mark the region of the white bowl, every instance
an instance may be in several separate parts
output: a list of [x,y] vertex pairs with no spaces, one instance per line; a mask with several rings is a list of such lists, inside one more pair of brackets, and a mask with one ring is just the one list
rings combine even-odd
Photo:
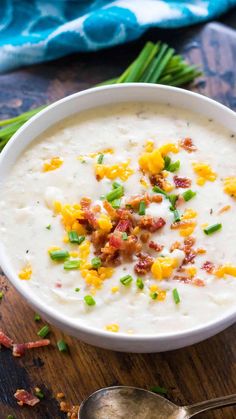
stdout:
[[[147,84],[121,84],[90,89],[67,97],[49,106],[31,119],[16,133],[0,155],[0,178],[2,182],[21,153],[40,134],[49,127],[66,117],[75,113],[88,109],[113,103],[134,101],[147,102],[166,103],[202,114],[207,117],[212,118],[236,133],[236,114],[226,107],[201,95],[177,88]],[[35,310],[51,323],[68,333],[90,344],[105,348],[119,351],[136,352],[158,352],[176,349],[201,341],[214,335],[234,323],[236,319],[236,308],[226,313],[225,312],[216,320],[183,332],[179,332],[157,335],[138,335],[116,334],[81,325],[73,319],[66,318],[58,311],[46,305],[43,300],[38,299],[36,294],[29,288],[22,284],[12,266],[9,258],[0,242],[0,264],[3,270],[13,285]]]

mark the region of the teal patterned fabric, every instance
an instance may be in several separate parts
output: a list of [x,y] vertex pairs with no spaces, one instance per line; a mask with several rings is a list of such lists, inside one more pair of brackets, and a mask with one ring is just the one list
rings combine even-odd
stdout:
[[170,28],[176,28],[201,22],[218,16],[236,5],[236,0],[118,0],[114,1],[100,0],[0,0],[0,73],[21,66],[51,60],[74,52],[85,51],[93,51],[119,44],[138,38],[146,30],[151,27]]

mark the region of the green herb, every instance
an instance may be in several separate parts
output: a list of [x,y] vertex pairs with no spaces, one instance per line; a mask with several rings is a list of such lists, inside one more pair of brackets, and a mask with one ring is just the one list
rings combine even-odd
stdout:
[[46,226],[46,229],[51,230],[51,225],[50,224]]
[[10,414],[10,415],[7,416],[7,419],[15,419],[15,416],[14,416]]
[[175,205],[178,198],[178,195],[176,195],[172,194],[168,196],[168,198],[171,204],[170,210],[174,211],[175,209]]
[[178,160],[175,162],[170,164],[167,170],[170,172],[175,172],[179,170],[180,166],[180,161]]
[[124,193],[124,188],[123,186],[119,186],[115,188],[110,192],[106,195],[106,197],[107,201],[111,202],[122,197]]
[[142,278],[138,277],[136,281],[136,284],[138,288],[142,290],[144,288],[144,284]]
[[3,299],[4,295],[3,291],[0,291],[0,300]]
[[35,393],[34,393],[36,397],[40,398],[38,399],[43,399],[44,397],[44,396],[43,392],[39,389],[35,390]]
[[173,292],[173,296],[175,303],[175,304],[179,304],[180,302],[180,297],[177,289],[175,289],[177,288],[173,289],[172,294]]
[[97,268],[101,267],[102,263],[100,258],[98,257],[94,257],[93,259],[92,257],[91,263],[92,267],[96,269],[99,269]]
[[34,317],[34,321],[37,322],[41,320],[41,318],[39,314],[37,313],[35,313]]
[[105,198],[105,195],[101,195],[100,198],[100,200],[105,200],[106,196]]
[[169,156],[165,156],[164,159],[164,170],[168,170],[168,168],[171,163],[171,158]]
[[104,159],[104,154],[99,154],[97,161],[98,164],[102,164]]
[[218,224],[215,224],[205,228],[204,231],[205,234],[210,235],[217,231],[221,230],[222,226],[222,224],[220,223],[216,223]]
[[115,200],[111,202],[112,207],[116,209],[120,208],[121,204],[121,199],[115,199]]
[[150,388],[150,392],[151,391],[158,394],[167,394],[167,392],[168,392],[166,388],[158,386],[154,386]]
[[125,276],[121,278],[120,277],[120,282],[125,286],[129,286],[131,283],[133,279],[131,275],[127,275]]
[[175,209],[173,212],[174,218],[174,222],[179,222],[181,218],[178,210]]
[[139,215],[145,215],[146,205],[144,201],[141,201],[139,205],[139,212],[138,210]]
[[75,292],[79,292],[80,290],[81,289],[77,287],[76,289],[75,287]]
[[[151,42],[147,42],[138,56],[119,77],[114,78],[101,83],[102,85],[122,83],[138,82],[155,83],[176,86],[184,85],[193,81],[201,74],[197,67],[188,64],[181,55],[176,55],[174,49],[169,47],[167,44],[159,42],[155,44]],[[31,110],[12,118],[0,121],[0,127],[3,127],[0,132],[0,150],[2,150],[14,133],[27,121],[46,106],[41,106],[41,107]]]
[[152,292],[150,295],[150,297],[154,300],[156,300],[158,296],[158,293],[156,292]]
[[92,296],[88,295],[87,294],[84,298],[85,303],[90,306],[94,306],[96,303]]
[[122,240],[126,241],[128,238],[128,236],[126,232],[123,232],[122,235]]
[[112,188],[115,189],[116,189],[120,187],[121,185],[122,187],[122,185],[115,181],[114,183],[113,181]]
[[47,325],[43,326],[38,332],[37,335],[43,338],[44,338],[49,334],[50,330],[48,326]]
[[84,235],[80,235],[80,237],[76,231],[69,231],[68,234],[69,241],[72,243],[80,244],[85,240],[85,236]]
[[155,185],[152,190],[154,190],[152,191],[160,194],[164,194],[163,195],[168,198],[168,194],[163,190],[156,185]]
[[60,352],[68,352],[68,346],[64,340],[60,340],[57,342],[57,346]]
[[50,251],[49,252],[50,256],[52,260],[62,260],[62,261],[69,257],[69,252],[65,250],[52,250]]
[[81,261],[79,260],[68,260],[64,262],[64,269],[66,270],[70,270],[79,269],[80,267]]
[[190,200],[194,197],[196,196],[196,192],[194,192],[190,189],[186,191],[182,194],[182,195],[184,199],[186,202]]

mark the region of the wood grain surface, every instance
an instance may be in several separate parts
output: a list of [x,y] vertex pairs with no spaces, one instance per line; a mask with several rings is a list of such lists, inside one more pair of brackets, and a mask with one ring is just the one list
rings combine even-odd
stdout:
[[[0,353],[0,419],[5,419],[10,413],[17,419],[50,419],[65,418],[64,414],[59,412],[58,405],[55,396],[58,392],[64,392],[68,400],[75,404],[79,403],[92,392],[102,387],[120,384],[149,388],[154,385],[165,386],[168,390],[167,397],[174,402],[181,404],[191,404],[202,400],[236,392],[236,325],[204,342],[181,350],[159,354],[129,354],[112,352],[92,347],[62,334],[58,329],[52,327],[51,337],[52,347],[32,350],[20,359],[13,358],[9,350],[3,348]],[[119,74],[136,54],[147,39],[152,40],[163,39],[173,45],[191,61],[203,67],[205,75],[193,89],[236,109],[236,36],[234,31],[222,25],[213,23],[205,26],[175,31],[151,31],[140,40],[131,44],[93,54],[83,54],[67,57],[57,61],[20,70],[0,77],[1,84],[0,95],[0,113],[2,118],[19,114],[24,110],[55,100]],[[40,324],[34,322],[34,314],[28,305],[10,285],[3,274],[0,278],[0,290],[4,290],[4,297],[0,303],[0,326],[16,341],[36,340]],[[45,399],[34,408],[18,407],[13,395],[17,388],[31,389],[38,385],[45,394]],[[236,419],[236,408],[229,408],[199,415],[199,419]],[[61,354],[56,347],[56,342],[63,336],[70,348],[69,354]]]

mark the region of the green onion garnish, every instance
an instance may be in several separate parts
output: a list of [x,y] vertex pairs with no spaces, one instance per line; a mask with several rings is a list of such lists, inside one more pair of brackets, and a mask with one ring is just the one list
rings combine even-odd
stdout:
[[76,289],[75,287],[75,292],[79,292],[80,290],[81,289],[77,287]]
[[168,168],[171,163],[171,158],[169,156],[165,156],[164,159],[164,170],[168,170]]
[[57,342],[57,346],[60,352],[68,352],[68,346],[64,340],[60,340]]
[[222,224],[220,223],[216,223],[218,224],[215,224],[205,228],[204,231],[205,234],[210,235],[217,231],[221,230],[222,226]]
[[35,313],[34,317],[34,321],[37,322],[41,320],[41,318],[39,314],[37,313]]
[[186,191],[182,194],[182,195],[184,199],[186,202],[190,200],[194,197],[196,196],[196,192],[194,192],[190,189]]
[[174,211],[176,202],[178,198],[178,195],[172,194],[168,196],[169,202],[170,200],[171,205],[170,209],[173,211]]
[[50,230],[51,229],[51,225],[50,224],[46,226],[46,229]]
[[43,326],[38,332],[37,335],[43,338],[45,338],[48,334],[50,331],[49,327],[47,325]]
[[120,277],[120,282],[125,286],[129,286],[131,283],[133,279],[131,275],[127,275],[125,276],[121,278]]
[[117,189],[118,187],[122,186],[122,185],[115,181],[114,183],[113,181],[112,187],[113,189]]
[[124,188],[123,186],[119,186],[117,187],[107,194],[106,197],[107,201],[111,202],[122,197],[124,193]]
[[136,284],[138,288],[142,290],[144,288],[144,284],[142,278],[138,277],[136,281]]
[[52,260],[64,260],[69,257],[69,252],[65,250],[51,250],[53,251],[49,251],[49,254]]
[[100,258],[98,257],[94,257],[93,259],[92,257],[91,263],[92,267],[96,269],[99,269],[97,268],[101,267],[102,263]]
[[81,261],[79,260],[68,260],[64,262],[64,269],[67,270],[79,269],[80,267],[80,265]]
[[111,202],[112,207],[115,209],[116,209],[120,208],[121,204],[121,199],[115,199],[115,200]]
[[180,297],[177,289],[175,289],[177,288],[173,289],[172,294],[173,292],[173,296],[175,303],[175,304],[179,304],[180,302]]
[[174,222],[179,222],[181,218],[178,210],[175,209],[173,212],[174,218]]
[[106,196],[105,195],[101,195],[100,198],[100,200],[105,200]]
[[102,164],[104,159],[104,154],[99,154],[97,161],[98,164]]
[[69,231],[68,234],[69,241],[72,243],[80,244],[85,240],[85,236],[84,235],[80,235],[80,237],[76,231]]
[[168,197],[168,194],[163,190],[156,185],[155,185],[152,190],[157,193],[162,194],[166,197]]
[[8,415],[6,419],[15,419],[15,416],[14,416],[10,414],[11,415]]
[[86,295],[84,298],[85,303],[90,306],[94,306],[96,303],[92,296],[90,295]]
[[128,238],[128,236],[126,232],[123,232],[122,235],[122,240],[126,241]]
[[43,392],[39,389],[38,389],[36,390],[35,390],[34,394],[36,394],[34,395],[40,399],[43,399],[44,397],[44,396]]
[[156,300],[158,296],[158,293],[156,292],[152,292],[150,295],[150,297],[154,300]]
[[139,205],[139,212],[138,210],[139,215],[145,215],[146,205],[144,201],[141,201]]
[[175,162],[170,164],[167,170],[170,172],[175,172],[179,170],[180,166],[180,161],[178,160]]
[[3,291],[0,291],[0,300],[3,299],[4,294]]
[[167,394],[167,392],[168,392],[166,388],[158,386],[154,386],[150,388],[150,391],[158,394]]

